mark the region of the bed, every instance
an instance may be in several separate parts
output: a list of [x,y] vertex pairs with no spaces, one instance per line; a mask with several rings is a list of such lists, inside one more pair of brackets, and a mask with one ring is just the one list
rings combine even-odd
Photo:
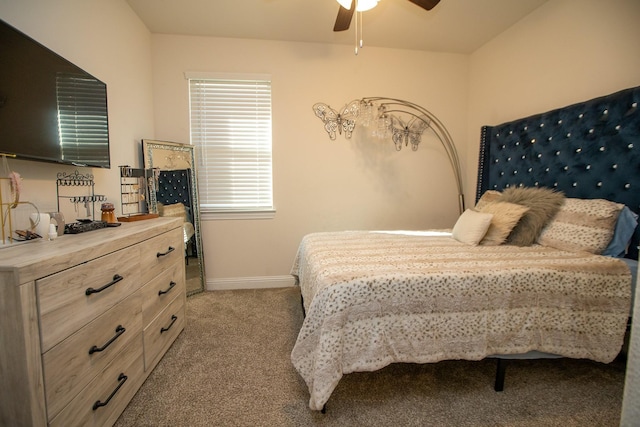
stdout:
[[[480,360],[485,358],[558,357],[585,358],[609,364],[620,352],[631,311],[632,279],[637,267],[639,234],[636,226],[640,204],[640,88],[632,88],[603,97],[496,126],[482,127],[475,208],[463,212],[452,230],[400,231],[354,231],[311,233],[302,239],[291,272],[300,286],[305,318],[290,358],[309,388],[311,410],[322,410],[343,375],[353,372],[377,370],[391,363],[430,363],[451,359]],[[505,367],[498,365],[496,388],[501,390]]]

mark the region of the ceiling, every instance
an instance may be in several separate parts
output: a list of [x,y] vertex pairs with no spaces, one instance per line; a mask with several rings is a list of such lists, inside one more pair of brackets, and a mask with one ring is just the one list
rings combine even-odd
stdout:
[[[354,45],[355,34],[353,21],[349,31],[332,32],[339,6],[336,0],[126,0],[152,33],[192,35]],[[406,0],[381,0],[377,7],[362,14],[364,46],[373,46],[456,53],[471,53],[537,8],[548,0],[443,0],[429,12]]]

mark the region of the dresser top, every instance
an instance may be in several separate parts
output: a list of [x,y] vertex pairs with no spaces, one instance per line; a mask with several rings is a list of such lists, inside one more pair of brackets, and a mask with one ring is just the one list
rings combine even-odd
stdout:
[[[182,220],[178,218],[162,217],[153,219],[123,223],[118,227],[111,227],[78,234],[66,234],[51,241],[41,239],[0,248],[0,272],[4,276],[13,273],[15,280],[10,280],[15,284],[20,284],[61,271],[79,264],[116,251],[156,236],[165,232],[182,226]],[[0,286],[9,285],[3,279]]]

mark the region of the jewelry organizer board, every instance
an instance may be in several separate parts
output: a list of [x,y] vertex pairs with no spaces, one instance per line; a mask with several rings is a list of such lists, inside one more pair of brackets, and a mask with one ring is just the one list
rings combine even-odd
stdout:
[[127,166],[120,166],[120,178],[121,206],[122,216],[127,217],[147,213],[147,188],[146,184],[147,178],[147,171],[143,169],[138,169]]

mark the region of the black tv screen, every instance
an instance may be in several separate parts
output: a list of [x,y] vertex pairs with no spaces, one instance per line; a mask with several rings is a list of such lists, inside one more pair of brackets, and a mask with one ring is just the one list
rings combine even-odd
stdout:
[[6,154],[25,159],[93,167],[110,168],[109,140],[106,84],[81,69],[6,23],[0,19],[0,154]]

